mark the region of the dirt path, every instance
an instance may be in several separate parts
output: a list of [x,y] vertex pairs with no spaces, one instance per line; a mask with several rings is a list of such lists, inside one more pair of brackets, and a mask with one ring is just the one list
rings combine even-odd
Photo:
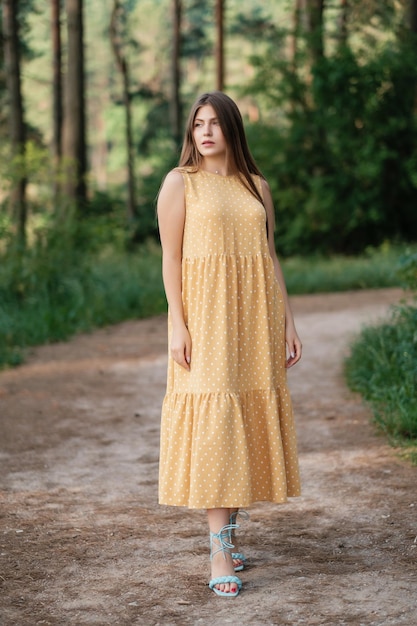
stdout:
[[207,533],[204,514],[156,505],[160,405],[165,385],[165,318],[120,324],[62,344],[36,349],[25,366],[0,374],[0,476],[1,490],[0,553],[0,622],[1,626],[69,625],[220,626],[231,624],[374,626],[417,624],[417,471],[399,460],[368,423],[369,414],[343,384],[340,367],[349,341],[365,322],[374,321],[401,297],[397,290],[293,298],[293,303],[305,353],[303,362],[289,374],[297,415],[304,496],[284,506],[261,504],[250,508],[251,521],[242,523],[242,542],[251,564],[243,574],[244,590],[236,600],[217,598],[208,588]]

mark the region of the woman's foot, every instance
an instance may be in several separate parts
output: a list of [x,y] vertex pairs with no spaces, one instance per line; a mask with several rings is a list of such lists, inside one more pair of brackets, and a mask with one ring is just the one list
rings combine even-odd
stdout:
[[210,546],[211,548],[210,555],[212,566],[212,578],[209,583],[209,586],[217,595],[225,597],[236,597],[242,586],[242,582],[235,574],[230,550],[233,546],[228,542],[231,529],[230,525],[225,525],[217,532],[210,531]]
[[[227,577],[235,577],[234,563],[231,556],[230,552],[221,548],[218,540],[216,536],[212,537],[211,577],[212,581],[218,578]],[[236,595],[238,591],[238,584],[235,582],[220,582],[211,587],[223,593]]]
[[235,574],[231,552],[233,546],[230,541],[231,532],[235,529],[236,525],[230,525],[229,518],[232,511],[227,508],[216,508],[207,510],[210,533],[210,554],[212,573],[212,578],[209,583],[209,586],[217,595],[225,597],[236,597],[242,586],[242,582]]

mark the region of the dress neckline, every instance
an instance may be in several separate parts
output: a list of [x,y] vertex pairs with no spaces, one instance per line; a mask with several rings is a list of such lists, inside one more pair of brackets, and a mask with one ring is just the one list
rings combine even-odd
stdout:
[[213,176],[217,178],[226,179],[230,179],[236,177],[236,174],[231,174],[223,175],[219,173],[211,172],[207,170],[201,169],[199,169],[198,172],[200,172],[206,175]]

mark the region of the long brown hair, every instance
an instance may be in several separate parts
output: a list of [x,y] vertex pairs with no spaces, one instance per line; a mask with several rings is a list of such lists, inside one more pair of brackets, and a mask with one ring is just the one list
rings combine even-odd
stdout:
[[182,150],[179,162],[179,167],[190,167],[198,170],[201,164],[202,158],[195,144],[193,132],[195,119],[198,111],[202,106],[211,105],[216,113],[227,146],[226,163],[228,170],[238,175],[251,193],[263,204],[263,199],[251,175],[257,175],[263,177],[250,152],[246,137],[242,118],[236,103],[227,95],[219,91],[212,91],[201,95],[195,102],[191,109],[187,122]]

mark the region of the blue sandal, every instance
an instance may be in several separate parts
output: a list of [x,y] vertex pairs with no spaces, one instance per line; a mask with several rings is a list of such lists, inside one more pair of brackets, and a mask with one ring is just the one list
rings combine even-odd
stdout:
[[[236,597],[239,593],[242,587],[242,581],[236,576],[226,575],[228,576],[222,576],[211,579],[209,583],[209,588],[213,590],[218,596],[227,597]],[[226,558],[225,553],[230,551],[234,546],[229,539],[233,530],[238,526],[234,524],[223,526],[218,533],[214,533],[210,532],[210,558],[212,559],[218,552],[222,552],[224,558]],[[216,588],[215,586],[221,584],[226,584],[229,583],[234,583],[238,586],[236,592],[224,592]],[[214,548],[213,543],[213,539],[217,540],[219,545]]]
[[[232,542],[232,530],[240,527],[236,523],[236,519],[239,514],[243,519],[247,520],[249,519],[249,515],[246,511],[242,510],[234,512],[230,516],[229,525],[235,527],[229,531],[229,539],[230,545]],[[246,564],[246,558],[244,554],[240,552],[232,552],[231,554],[233,561],[238,560],[242,562],[241,564],[234,567],[235,573],[243,570]]]

